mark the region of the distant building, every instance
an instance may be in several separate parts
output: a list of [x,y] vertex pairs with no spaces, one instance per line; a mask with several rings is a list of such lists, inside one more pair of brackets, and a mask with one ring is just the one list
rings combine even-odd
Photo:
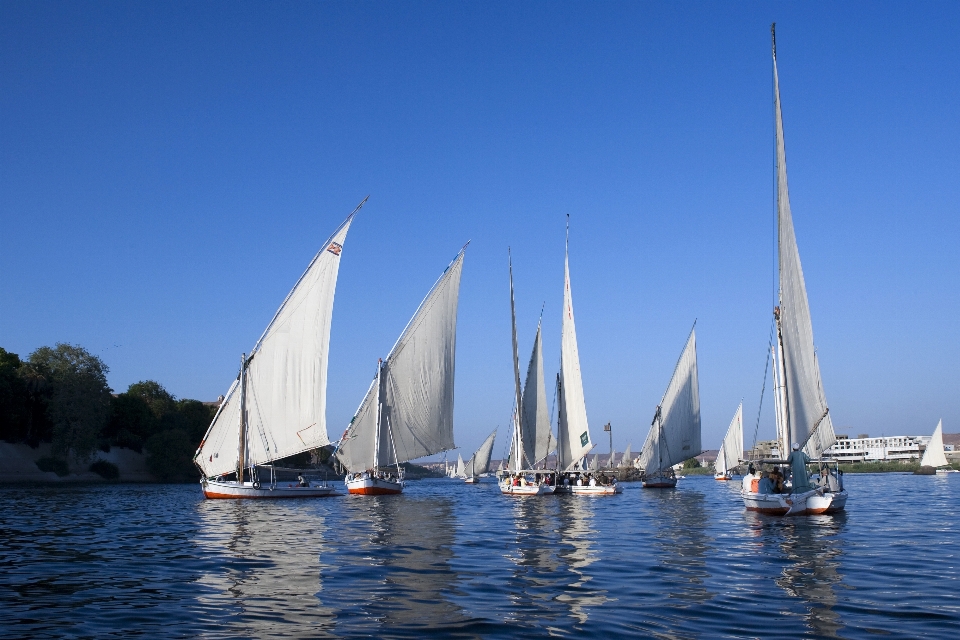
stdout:
[[930,436],[887,436],[871,438],[866,434],[861,434],[856,438],[850,438],[844,435],[838,435],[835,443],[823,453],[823,457],[847,462],[898,461],[905,462],[919,459],[930,440]]

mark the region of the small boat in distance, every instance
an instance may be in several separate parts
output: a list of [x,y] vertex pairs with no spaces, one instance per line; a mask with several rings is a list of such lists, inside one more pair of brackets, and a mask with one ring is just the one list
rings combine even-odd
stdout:
[[343,245],[354,216],[366,202],[366,197],[324,243],[285,299],[249,355],[242,355],[239,373],[220,405],[194,457],[194,462],[202,474],[201,487],[206,498],[264,498],[321,497],[333,494],[333,488],[301,479],[294,485],[277,484],[275,469],[269,466],[270,480],[259,478],[258,466],[330,444],[325,417],[329,342],[334,297]]
[[[934,431],[921,459],[920,463],[921,469],[916,472],[917,475],[929,475],[938,474],[943,475],[951,473],[958,473],[957,469],[950,468],[945,453],[942,434],[942,420],[940,420]],[[929,471],[935,468],[935,472]]]
[[[847,499],[840,474],[830,474],[828,460],[821,460],[821,456],[836,440],[820,374],[818,358],[813,339],[812,321],[793,223],[788,191],[786,161],[776,56],[775,23],[771,28],[773,65],[776,156],[779,304],[774,310],[776,342],[772,350],[775,410],[777,433],[781,456],[794,449],[788,460],[757,460],[777,468],[788,463],[794,471],[789,493],[768,492],[761,472],[744,476],[741,495],[747,510],[773,515],[800,515],[834,513],[844,509]],[[825,482],[816,488],[810,485],[806,464],[820,462],[821,477]]]
[[480,447],[464,465],[465,484],[475,484],[479,483],[479,478],[484,474],[488,473],[493,448],[497,430],[496,428],[487,438]]
[[465,245],[446,269],[422,302],[386,358],[378,360],[376,375],[357,411],[341,438],[335,454],[348,473],[345,479],[348,493],[360,495],[385,495],[401,493],[404,485],[402,464],[414,459],[454,449],[453,428],[455,356],[458,299]]
[[743,450],[742,406],[741,402],[729,426],[717,456],[715,464],[715,472],[714,479],[722,481],[732,480],[734,471],[739,465]]
[[677,481],[673,466],[701,454],[701,428],[695,330],[695,322],[685,346],[675,367],[673,374],[660,403],[657,408],[640,455],[640,464],[642,471],[641,481],[644,488],[671,488],[676,486]]

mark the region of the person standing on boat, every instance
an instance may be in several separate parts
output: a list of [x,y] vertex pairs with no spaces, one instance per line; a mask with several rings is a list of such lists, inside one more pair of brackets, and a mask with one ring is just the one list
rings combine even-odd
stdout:
[[814,489],[810,484],[806,466],[809,462],[809,457],[801,450],[798,443],[793,443],[793,450],[787,460],[791,468],[793,483],[793,493],[803,493]]

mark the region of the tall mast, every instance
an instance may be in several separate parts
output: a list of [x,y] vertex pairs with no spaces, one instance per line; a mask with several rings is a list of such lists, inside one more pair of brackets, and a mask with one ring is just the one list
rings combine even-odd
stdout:
[[560,472],[565,468],[562,458],[563,444],[563,431],[560,422],[560,414],[563,410],[563,391],[560,373],[558,372],[556,379],[556,389],[557,407],[558,413],[557,417],[558,439],[556,453],[557,471]]
[[[778,287],[779,304],[774,311],[777,329],[778,347],[778,364],[783,394],[781,398],[781,405],[783,417],[780,436],[783,438],[781,456],[785,457],[790,448],[791,436],[788,387],[786,377],[781,319],[783,286],[782,281]],[[773,69],[774,91],[775,126],[778,150],[783,146],[783,131],[776,54],[775,23],[771,23],[771,40]],[[780,237],[781,215],[783,204],[781,200],[785,195],[785,184],[781,184],[781,180],[785,181],[786,166],[781,166],[780,152],[776,156],[777,204],[777,220],[778,276],[782,278],[782,271],[779,267],[782,260]]]
[[381,376],[383,363],[382,358],[378,360],[377,383],[377,425],[375,437],[373,465],[374,472],[379,467],[379,452],[381,433],[382,429],[381,425],[382,421]]
[[512,273],[512,255],[508,247],[508,260],[510,291],[513,360],[515,379],[515,404],[516,408],[514,416],[515,438],[515,456],[516,470],[522,469],[522,439],[520,431],[520,413],[522,405],[522,398],[519,368],[518,347],[515,310],[514,291]]
[[246,458],[246,433],[247,427],[246,422],[245,397],[247,360],[244,352],[241,357],[240,384],[240,406],[239,429],[238,457],[237,470],[237,481],[242,484]]

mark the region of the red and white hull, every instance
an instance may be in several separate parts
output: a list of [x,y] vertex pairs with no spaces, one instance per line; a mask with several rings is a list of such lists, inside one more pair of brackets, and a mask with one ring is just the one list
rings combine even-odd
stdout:
[[321,485],[301,486],[296,483],[278,483],[272,486],[249,482],[240,483],[234,482],[203,479],[201,485],[205,498],[214,499],[269,499],[292,498],[312,498],[342,495],[335,493],[333,487]]
[[733,478],[732,474],[716,473],[713,478],[718,481],[729,481]]
[[570,487],[571,491],[574,495],[597,496],[603,496],[619,494],[623,492],[622,486],[618,485],[604,485],[588,486],[590,485],[580,486],[575,485]]
[[750,492],[743,492],[742,496],[747,510],[770,515],[808,515],[831,514],[844,510],[848,495],[845,491],[835,492],[826,492],[822,489],[816,489],[802,494],[762,494]]
[[390,480],[382,478],[370,477],[363,477],[355,479],[347,480],[345,482],[348,492],[355,495],[394,495],[402,493],[404,485],[403,480]]

